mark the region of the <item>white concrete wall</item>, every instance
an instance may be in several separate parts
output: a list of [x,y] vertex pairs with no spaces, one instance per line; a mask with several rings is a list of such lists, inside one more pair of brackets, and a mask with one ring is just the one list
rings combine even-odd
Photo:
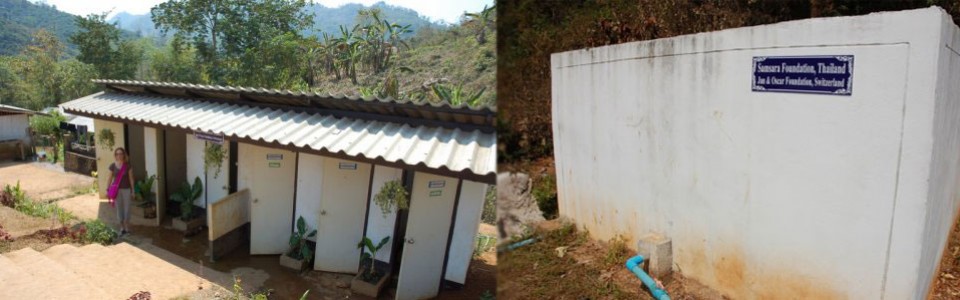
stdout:
[[[374,201],[374,197],[380,190],[386,182],[393,180],[402,180],[402,170],[400,169],[383,166],[374,166],[374,173],[371,191],[369,198],[369,213],[366,226],[366,236],[370,238],[373,242],[378,242],[387,236],[391,237],[391,244],[395,242],[394,230],[397,215],[396,207],[389,213],[384,215],[380,207]],[[377,252],[377,259],[389,263],[391,262],[392,247],[386,246]]]
[[[926,205],[926,221],[921,238],[921,252],[916,280],[918,287],[931,286],[933,279],[930,275],[935,275],[948,237],[946,233],[950,230],[960,203],[960,184],[960,145],[960,88],[960,32],[948,16],[942,16],[941,21],[941,43],[939,49],[938,72],[935,102],[933,109],[934,142],[929,179],[929,193]],[[914,298],[926,297],[925,290],[919,289],[914,292]]]
[[444,279],[463,284],[465,283],[467,272],[476,244],[476,239],[486,193],[487,185],[482,183],[465,180],[461,182],[460,198],[457,206],[456,217],[456,221],[448,255],[447,267]]
[[[97,159],[98,181],[99,198],[106,198],[106,192],[109,185],[110,176],[109,165],[115,162],[113,153],[113,149],[107,149],[105,146],[98,143],[95,150]],[[124,128],[123,123],[109,121],[98,119],[94,119],[95,128],[98,128],[95,134],[99,140],[100,130],[106,129],[110,129],[114,136],[114,148],[125,146]]]
[[[205,141],[195,138],[193,134],[186,134],[186,170],[187,180],[191,185],[197,177],[199,177],[205,190],[207,187],[204,171],[204,151]],[[202,196],[194,200],[194,205],[200,207],[206,208],[204,196]]]
[[[158,156],[157,132],[155,128],[148,127],[144,127],[144,131],[143,134],[145,170],[147,177],[158,174],[158,170],[161,166],[158,165]],[[155,193],[157,192],[159,184],[155,182],[151,191]]]
[[[561,215],[572,218],[601,240],[623,234],[633,247],[636,238],[653,231],[673,238],[674,261],[686,276],[691,276],[733,298],[813,298],[900,299],[924,297],[956,209],[958,163],[957,69],[943,45],[956,45],[956,28],[941,9],[932,8],[902,12],[797,21],[559,53],[552,56],[554,141]],[[751,92],[752,56],[855,55],[852,96]]]
[[0,115],[0,140],[6,140],[19,139],[25,141],[29,141],[29,136],[27,133],[27,129],[29,125],[28,115],[24,114],[16,114],[14,115]]

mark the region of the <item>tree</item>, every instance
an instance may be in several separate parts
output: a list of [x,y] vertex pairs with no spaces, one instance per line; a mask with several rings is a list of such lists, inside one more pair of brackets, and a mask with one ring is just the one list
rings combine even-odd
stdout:
[[150,54],[150,66],[149,79],[159,81],[178,82],[201,83],[206,83],[202,79],[202,66],[196,66],[196,49],[189,45],[184,44],[179,37],[174,37],[166,46]]
[[79,61],[94,65],[101,77],[113,79],[133,79],[139,64],[143,57],[143,50],[137,45],[131,41],[120,41],[120,31],[115,24],[108,24],[105,20],[107,12],[102,14],[91,14],[86,17],[77,16],[75,22],[79,30],[70,37],[70,41],[78,47],[80,54],[76,57]]
[[54,150],[52,155],[54,164],[59,160],[59,151],[63,146],[62,135],[59,124],[67,119],[57,111],[53,111],[49,116],[35,116],[30,118],[30,127],[33,132],[37,134],[49,137],[53,142],[55,150]]
[[476,39],[479,44],[483,44],[487,42],[486,35],[486,31],[493,22],[494,15],[495,9],[495,5],[490,7],[484,6],[484,8],[481,12],[477,13],[466,13],[466,16],[471,18],[471,22],[475,22],[477,27]]
[[233,0],[169,0],[152,8],[151,15],[156,27],[164,34],[172,30],[176,31],[174,36],[182,40],[191,39],[196,52],[196,58],[199,63],[210,65],[208,77],[215,83],[223,83],[224,75],[229,72],[220,65],[225,61],[233,60],[230,67],[252,69],[259,67],[246,60],[239,59],[251,48],[257,46],[273,37],[289,33],[299,36],[300,31],[312,25],[312,19],[301,10],[306,4],[305,0],[279,1]]

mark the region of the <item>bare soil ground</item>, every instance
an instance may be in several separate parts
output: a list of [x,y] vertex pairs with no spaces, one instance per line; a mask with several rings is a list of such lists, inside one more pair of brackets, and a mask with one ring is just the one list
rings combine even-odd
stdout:
[[[577,232],[573,225],[559,225],[559,221],[547,221],[538,226],[537,235],[541,238],[536,242],[512,251],[501,253],[499,257],[498,276],[498,297],[502,299],[652,299],[648,291],[632,273],[625,268],[624,263],[632,255],[621,240],[607,243],[592,241],[585,233]],[[676,272],[669,278],[663,279],[667,291],[672,299],[724,299],[720,294],[695,281]],[[557,247],[567,247],[562,258],[558,254]]]
[[42,218],[34,217],[23,214],[11,208],[4,206],[0,206],[0,226],[15,239],[35,232],[40,229],[49,229],[55,226],[53,220],[49,220]]
[[12,186],[20,182],[21,187],[32,200],[45,200],[58,199],[70,196],[81,190],[91,188],[95,179],[92,177],[63,171],[62,167],[53,164],[41,162],[0,162],[0,188],[8,184]]
[[948,238],[947,245],[943,254],[939,268],[939,272],[934,279],[927,299],[960,299],[960,217],[955,221]]

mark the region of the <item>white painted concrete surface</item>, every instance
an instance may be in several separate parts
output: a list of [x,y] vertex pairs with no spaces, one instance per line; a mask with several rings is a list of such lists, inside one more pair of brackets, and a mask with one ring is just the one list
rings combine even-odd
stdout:
[[482,183],[463,180],[461,185],[460,196],[457,207],[456,216],[456,222],[453,228],[453,234],[448,255],[447,267],[444,279],[464,285],[470,261],[473,255],[473,251],[476,244],[476,239],[486,193],[487,185]]
[[[105,146],[98,143],[95,150],[97,158],[98,182],[98,189],[100,198],[106,198],[106,192],[109,185],[110,176],[109,165],[115,162],[113,153],[113,149],[109,149]],[[107,121],[106,120],[94,119],[95,127],[98,129],[95,135],[99,136],[101,130],[108,129],[114,134],[114,148],[125,146],[124,128],[123,123]]]
[[14,115],[4,115],[0,116],[0,140],[9,140],[18,139],[24,141],[29,141],[29,136],[27,130],[29,124],[28,115],[24,114],[16,114]]
[[[601,240],[623,234],[632,246],[637,238],[653,231],[673,238],[675,262],[686,276],[693,277],[731,297],[741,299],[794,298],[923,299],[939,261],[960,197],[960,124],[959,120],[960,33],[947,14],[937,7],[910,11],[796,21],[559,53],[552,56],[554,141],[561,215],[572,218]],[[752,56],[855,55],[852,96],[751,92]]]
[[[391,240],[389,244],[395,243],[394,231],[397,215],[396,207],[387,214],[383,214],[382,210],[374,201],[374,196],[378,193],[385,183],[389,181],[402,179],[402,170],[400,169],[383,166],[374,166],[374,173],[371,191],[368,204],[370,207],[366,226],[367,228],[366,236],[377,243],[385,237],[390,236]],[[386,246],[377,252],[377,259],[384,262],[391,263],[392,247]]]
[[[186,171],[187,181],[191,184],[193,184],[196,178],[199,178],[203,184],[204,189],[208,188],[205,178],[204,169],[204,151],[205,141],[198,139],[192,134],[187,133],[186,135]],[[206,208],[205,195],[194,200],[194,205],[200,207]]]

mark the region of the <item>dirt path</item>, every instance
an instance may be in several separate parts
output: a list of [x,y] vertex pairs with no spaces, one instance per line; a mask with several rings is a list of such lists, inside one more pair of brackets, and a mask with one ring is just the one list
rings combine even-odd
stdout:
[[931,289],[929,292],[928,299],[960,299],[960,217],[954,223],[953,227],[949,234],[946,247],[942,257],[940,265],[931,285]]
[[21,213],[11,208],[4,206],[0,206],[0,226],[15,239],[27,235],[31,234],[40,229],[50,229],[53,223],[52,220],[48,220],[43,218],[32,217]]
[[75,193],[75,191],[92,187],[94,181],[93,177],[68,172],[64,172],[61,167],[49,163],[29,162],[4,162],[0,164],[0,188],[6,185],[16,185],[19,180],[22,189],[26,192],[29,197],[36,200],[46,200],[62,198]]

